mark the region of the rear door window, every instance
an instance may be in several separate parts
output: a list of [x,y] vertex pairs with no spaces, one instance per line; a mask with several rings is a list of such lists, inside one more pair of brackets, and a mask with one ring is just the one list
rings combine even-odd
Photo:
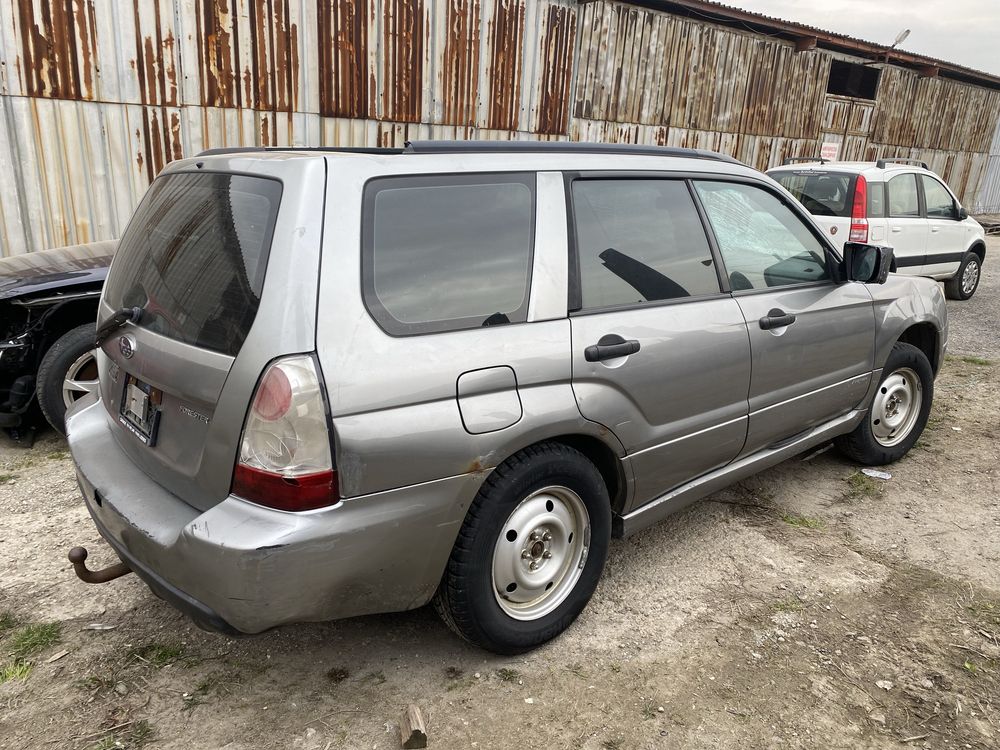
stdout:
[[712,225],[733,292],[831,280],[824,246],[803,221],[775,195],[759,187],[740,183],[697,181],[695,185]]
[[392,335],[407,335],[522,322],[526,321],[533,246],[535,177],[531,174],[477,174],[460,176],[452,175],[412,176],[374,179],[365,186],[363,214],[363,289],[366,306],[382,328]]
[[897,218],[920,218],[920,211],[916,175],[911,173],[896,176],[890,179],[887,184],[889,207],[889,216]]
[[153,182],[123,236],[106,283],[105,300],[115,308],[139,306],[144,311],[138,325],[187,344],[235,356],[240,350],[258,310],[282,187],[279,180],[223,173],[198,172],[165,174]]
[[583,309],[596,309],[701,296],[720,293],[720,286],[709,244],[694,202],[686,183],[679,180],[624,179],[620,180],[576,180],[572,187],[582,305]]
[[802,204],[813,216],[838,217],[849,217],[852,211],[854,178],[848,174],[821,172],[779,172],[771,175]]
[[927,216],[931,218],[941,218],[952,219],[956,218],[955,205],[954,199],[946,188],[938,181],[925,175],[921,175],[924,191]]

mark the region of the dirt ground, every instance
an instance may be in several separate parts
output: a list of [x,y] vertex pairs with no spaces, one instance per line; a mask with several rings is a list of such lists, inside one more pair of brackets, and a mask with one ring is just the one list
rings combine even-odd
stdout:
[[112,561],[83,508],[63,442],[47,434],[29,451],[0,441],[0,718],[0,748],[399,748],[397,721],[407,703],[418,703],[426,716],[431,748],[939,748],[1000,748],[1000,318],[994,313],[1000,289],[1000,241],[991,240],[984,283],[973,301],[954,304],[952,351],[937,382],[931,425],[909,456],[889,468],[891,480],[869,479],[834,451],[794,459],[713,496],[655,528],[613,544],[604,579],[580,621],[555,642],[524,657],[498,658],[459,641],[426,608],[403,614],[291,627],[235,641],[200,631],[130,576],[103,586],[86,586],[74,577],[64,554],[75,543],[91,547],[96,565]]

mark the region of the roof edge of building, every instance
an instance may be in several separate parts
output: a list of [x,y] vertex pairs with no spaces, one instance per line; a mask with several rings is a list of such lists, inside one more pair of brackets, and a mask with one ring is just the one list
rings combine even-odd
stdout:
[[[993,89],[1000,90],[1000,76],[935,58],[906,51],[812,26],[752,12],[710,0],[616,0],[624,4],[649,8],[738,28],[757,33],[767,33],[787,40],[811,42],[815,46],[912,69],[924,75],[940,76]],[[577,0],[581,5],[593,0]]]

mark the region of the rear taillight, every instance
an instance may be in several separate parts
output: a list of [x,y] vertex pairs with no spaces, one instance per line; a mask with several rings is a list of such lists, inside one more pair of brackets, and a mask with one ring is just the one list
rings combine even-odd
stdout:
[[850,242],[868,243],[867,193],[867,180],[860,174],[856,179],[849,237]]
[[316,366],[311,355],[298,355],[277,360],[268,366],[257,388],[244,426],[239,455],[232,483],[232,494],[258,504],[286,511],[302,511],[333,505],[339,501],[337,476],[331,457],[331,444],[324,398]]

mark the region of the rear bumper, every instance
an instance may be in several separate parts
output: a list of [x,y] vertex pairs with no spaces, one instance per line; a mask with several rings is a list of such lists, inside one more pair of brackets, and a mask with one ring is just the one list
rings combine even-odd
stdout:
[[204,512],[190,506],[142,473],[120,448],[104,407],[96,401],[76,406],[67,420],[67,435],[86,505],[103,537],[155,592],[208,629],[254,633],[289,622],[329,620],[358,615],[410,609],[427,603],[435,591],[468,506],[482,479],[477,474],[466,475],[346,500],[331,508],[303,513],[289,513],[267,509],[231,496]]

